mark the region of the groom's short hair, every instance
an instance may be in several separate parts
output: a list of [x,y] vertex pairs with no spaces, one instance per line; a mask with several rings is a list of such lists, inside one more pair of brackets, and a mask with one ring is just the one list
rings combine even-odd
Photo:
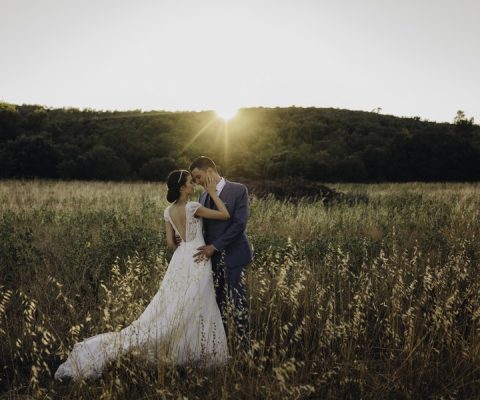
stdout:
[[191,172],[192,170],[196,168],[203,170],[207,170],[209,167],[217,171],[217,169],[215,163],[209,158],[205,156],[201,156],[197,158],[196,158],[191,164],[189,168]]

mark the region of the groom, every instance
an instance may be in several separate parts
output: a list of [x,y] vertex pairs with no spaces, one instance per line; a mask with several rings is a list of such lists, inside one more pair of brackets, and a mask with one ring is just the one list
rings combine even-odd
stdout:
[[[248,192],[246,187],[239,183],[231,182],[220,176],[214,162],[209,158],[202,156],[192,162],[189,169],[195,182],[205,187],[207,175],[213,176],[216,186],[217,193],[224,203],[230,214],[230,219],[225,221],[209,219],[204,219],[204,232],[206,245],[198,248],[198,252],[194,255],[197,259],[203,257],[211,258],[217,302],[225,322],[230,304],[232,308],[235,333],[245,351],[249,348],[249,335],[248,306],[245,277],[247,266],[252,259],[253,254],[246,233],[246,228],[248,216]],[[200,196],[199,202],[207,208],[217,209],[205,190]]]

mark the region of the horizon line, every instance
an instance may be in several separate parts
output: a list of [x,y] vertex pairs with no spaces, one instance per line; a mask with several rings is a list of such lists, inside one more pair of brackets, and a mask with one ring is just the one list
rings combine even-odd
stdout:
[[[66,106],[51,106],[39,103],[16,103],[0,99],[0,104],[5,104],[15,106],[38,106],[50,110],[58,109],[59,110],[77,110],[83,112],[123,112],[162,113],[188,113],[217,112],[214,108],[207,109],[209,108],[202,109],[198,108],[190,109],[151,109],[137,108],[131,109],[121,108],[115,109],[105,108],[85,107],[65,105]],[[418,115],[411,116],[382,113],[382,107],[376,107],[369,111],[358,109],[354,109],[335,107],[331,106],[299,105],[292,104],[287,106],[281,105],[271,105],[239,106],[236,110],[261,109],[286,109],[290,108],[307,109],[329,109],[354,112],[361,112],[386,116],[390,116],[398,118],[412,119],[416,119],[423,122],[430,122],[442,124],[442,123],[453,124],[453,122],[444,120],[442,121],[425,118]]]

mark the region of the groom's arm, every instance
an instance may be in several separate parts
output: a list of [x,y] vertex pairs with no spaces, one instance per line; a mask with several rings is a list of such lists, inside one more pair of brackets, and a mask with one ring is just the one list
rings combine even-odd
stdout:
[[221,237],[211,243],[217,251],[222,252],[226,247],[240,238],[246,228],[248,217],[248,189],[244,186],[239,186],[242,190],[235,200],[235,207],[230,219],[230,225],[221,236]]

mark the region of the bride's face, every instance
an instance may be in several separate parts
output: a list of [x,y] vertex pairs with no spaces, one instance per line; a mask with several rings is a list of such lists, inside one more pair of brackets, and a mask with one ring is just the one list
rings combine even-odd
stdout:
[[195,189],[195,184],[192,179],[192,175],[188,175],[185,183],[182,187],[181,190],[188,195],[192,195],[194,193]]

